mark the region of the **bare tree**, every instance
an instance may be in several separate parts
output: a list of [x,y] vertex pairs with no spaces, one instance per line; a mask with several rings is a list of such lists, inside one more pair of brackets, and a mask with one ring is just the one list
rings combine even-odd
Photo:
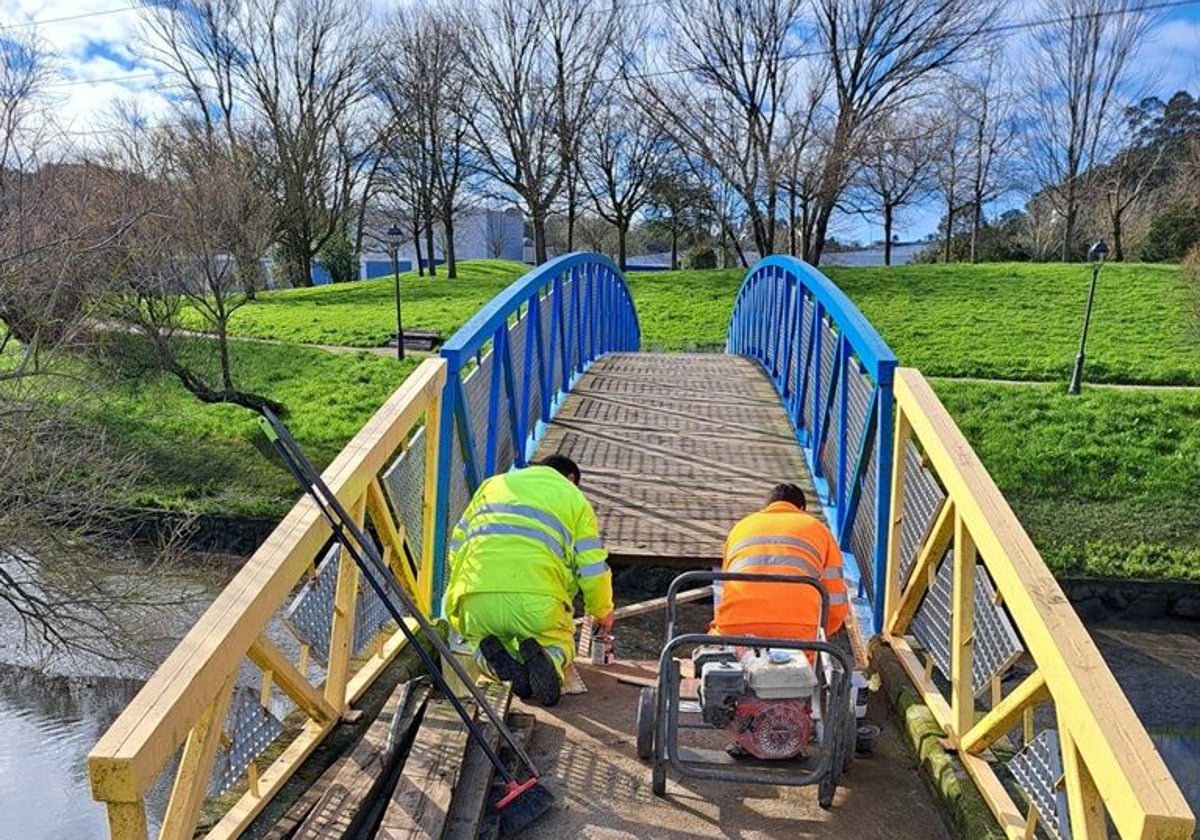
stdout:
[[[396,149],[416,158],[400,163],[412,173],[411,180],[422,180],[421,190],[428,193],[428,216],[437,218],[442,227],[447,272],[450,279],[458,276],[454,239],[454,222],[462,201],[462,192],[471,170],[467,144],[469,129],[465,114],[474,109],[472,89],[461,66],[455,19],[443,10],[429,7],[403,10],[393,18],[385,43],[389,44],[377,69],[379,84],[375,87],[388,104],[395,127],[408,139]],[[431,260],[430,273],[436,272]]]
[[461,58],[480,98],[464,115],[470,127],[473,150],[483,171],[501,188],[517,198],[529,216],[534,234],[535,259],[540,263],[547,258],[546,221],[573,168],[583,128],[595,105],[602,82],[601,70],[616,34],[619,5],[598,8],[581,0],[551,0],[541,4],[526,0],[492,0],[459,21],[462,38]]
[[661,134],[634,102],[613,97],[595,121],[581,154],[585,185],[600,217],[614,226],[617,236],[617,259],[620,270],[626,269],[628,231],[635,216],[647,202],[654,177],[658,175],[666,144]]
[[901,109],[923,94],[922,82],[969,59],[984,28],[995,23],[1000,5],[994,0],[813,0],[820,48],[828,63],[834,94],[834,124],[828,152],[822,169],[811,262],[818,263],[830,222],[844,189],[850,182],[862,142],[871,135],[873,123],[889,110]]
[[804,0],[698,0],[673,0],[665,11],[671,36],[666,51],[667,72],[649,75],[640,94],[663,129],[689,158],[716,174],[739,196],[756,248],[762,255],[774,253],[779,186],[785,169],[784,154],[794,63],[788,55],[802,45],[800,23]]
[[896,215],[900,209],[924,198],[932,189],[931,176],[934,163],[928,117],[918,112],[902,118],[897,116],[877,124],[876,135],[865,143],[855,189],[851,191],[851,201],[864,215],[877,213],[882,219],[884,231],[884,265],[891,265],[892,240]]
[[968,208],[973,175],[972,158],[974,137],[965,113],[952,99],[946,99],[940,107],[941,117],[937,122],[932,137],[934,152],[933,182],[942,202],[944,214],[943,245],[943,261],[950,262],[953,257],[953,238],[956,231],[956,223],[962,223],[958,213]]
[[1028,159],[1032,173],[1062,218],[1061,260],[1067,261],[1075,254],[1080,197],[1085,192],[1094,169],[1111,153],[1117,119],[1121,116],[1118,100],[1131,72],[1138,49],[1154,19],[1136,0],[1050,0],[1044,8],[1049,22],[1035,32],[1039,48],[1030,64],[1031,124]]
[[658,171],[648,185],[646,208],[647,224],[665,233],[669,242],[671,270],[678,270],[680,244],[689,234],[693,235],[706,225],[703,219],[706,196],[702,186],[694,179],[692,171],[677,149],[672,148],[667,151]]
[[1004,193],[1011,184],[1014,141],[1018,135],[1013,111],[1014,101],[1007,70],[998,51],[990,51],[976,73],[969,74],[955,94],[956,105],[966,123],[971,137],[970,160],[969,208],[971,213],[970,258],[972,264],[978,260],[979,235],[983,224],[984,207]]

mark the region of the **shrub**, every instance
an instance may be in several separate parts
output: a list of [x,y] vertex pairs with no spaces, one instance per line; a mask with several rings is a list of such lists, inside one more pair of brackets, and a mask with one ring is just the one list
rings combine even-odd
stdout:
[[684,268],[689,269],[716,269],[718,262],[717,253],[710,245],[696,245],[688,251],[684,258]]
[[329,272],[332,282],[337,283],[348,282],[359,279],[359,255],[344,227],[338,227],[322,248],[318,256],[322,266]]
[[1155,215],[1150,224],[1146,239],[1140,250],[1140,258],[1146,262],[1156,262],[1180,260],[1194,247],[1200,244],[1200,205],[1192,206],[1182,203],[1178,203]]

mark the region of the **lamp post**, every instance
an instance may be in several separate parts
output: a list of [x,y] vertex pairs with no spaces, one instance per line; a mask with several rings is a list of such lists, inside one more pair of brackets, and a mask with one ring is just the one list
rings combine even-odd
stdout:
[[1108,252],[1108,248],[1102,237],[1092,245],[1088,252],[1088,259],[1092,266],[1092,276],[1086,303],[1081,338],[1072,376],[1068,389],[1068,395],[1080,395],[1082,375],[1085,356],[1085,347],[1090,320],[1090,315],[1099,271]]
[[388,242],[391,247],[391,255],[394,280],[394,290],[396,314],[397,359],[402,361],[405,357],[404,344],[404,337],[401,313],[401,298],[398,263],[398,252],[404,231],[397,225],[393,224],[388,228],[386,235]]

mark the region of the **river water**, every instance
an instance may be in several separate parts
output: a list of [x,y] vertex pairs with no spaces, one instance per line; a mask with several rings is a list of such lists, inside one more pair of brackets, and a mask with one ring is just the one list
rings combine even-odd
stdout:
[[[153,621],[142,622],[141,633],[129,634],[129,627],[114,628],[113,637],[128,655],[112,657],[31,657],[21,628],[0,610],[0,840],[89,840],[107,837],[103,808],[90,799],[85,763],[86,754],[135,693],[154,662],[162,658],[228,578],[231,568],[219,565],[200,571],[156,571],[151,588],[170,609],[151,610]],[[1193,806],[1200,813],[1200,636],[1197,625],[1180,622],[1115,622],[1094,623],[1089,629]],[[151,822],[162,806],[166,786],[150,795]]]

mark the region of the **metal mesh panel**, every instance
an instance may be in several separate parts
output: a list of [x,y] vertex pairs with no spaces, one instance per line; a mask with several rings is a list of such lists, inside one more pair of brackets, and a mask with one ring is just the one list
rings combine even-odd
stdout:
[[876,523],[877,461],[877,448],[872,446],[864,473],[860,498],[855,518],[851,526],[850,545],[857,559],[862,581],[867,592],[873,600],[875,593],[873,574],[873,561],[877,535]]
[[219,747],[214,764],[210,785],[210,794],[220,795],[227,791],[245,772],[250,763],[283,733],[283,724],[259,703],[259,693],[249,688],[239,687],[234,689],[225,723],[225,737]]
[[833,331],[827,318],[820,322],[818,337],[821,343],[820,367],[821,371],[821,389],[819,395],[819,408],[824,411],[828,401],[828,396],[832,386],[831,377],[837,345],[836,335]]
[[[557,370],[558,366],[551,354],[551,338],[553,327],[553,303],[549,288],[540,302],[540,327],[542,340],[543,356],[542,368],[550,377],[550,391],[549,396],[552,401],[560,386],[560,378]],[[531,418],[543,419],[541,411],[541,403],[537,402],[531,412]],[[534,375],[536,376],[539,369],[535,358]]]
[[[837,381],[832,383],[832,404],[828,416],[828,430],[825,434],[825,442],[820,451],[821,462],[825,475],[829,482],[829,490],[831,501],[836,501],[838,487],[843,479],[839,474],[838,454],[842,431],[841,426],[840,405],[842,384],[840,376]],[[855,456],[847,449],[847,462]]]
[[812,357],[812,348],[810,344],[813,332],[812,318],[814,305],[811,299],[805,296],[802,315],[803,325],[801,340],[801,346],[804,356],[801,362],[807,365],[807,369],[803,368],[804,374],[804,380],[802,384],[802,390],[804,394],[804,402],[802,408],[802,415],[804,428],[811,431],[813,427],[813,394],[816,366]]
[[413,437],[409,444],[382,476],[382,483],[390,501],[393,512],[404,525],[407,540],[414,557],[421,558],[423,550],[423,513],[425,466],[425,429],[420,429]]
[[466,412],[470,419],[471,430],[473,435],[475,464],[480,480],[484,478],[488,420],[488,407],[495,354],[490,352],[481,358],[477,367],[463,382],[463,392]]
[[785,337],[785,358],[787,362],[787,368],[783,372],[785,387],[783,392],[791,395],[794,391],[796,380],[796,372],[798,368],[802,345],[797,339],[795,327],[803,305],[800,287],[797,283],[790,299],[788,310],[785,314],[785,323],[788,333]]
[[[341,545],[334,544],[327,552],[317,569],[316,575],[305,583],[284,614],[284,622],[298,639],[309,646],[314,657],[323,664],[328,665],[338,570],[341,559]],[[360,584],[356,599],[354,631],[351,644],[353,652],[357,653],[370,643],[391,617],[385,607],[371,587]]]
[[[847,427],[846,431],[848,459],[852,460],[857,457],[868,422],[868,414],[873,386],[869,379],[859,369],[855,360],[847,360],[851,367],[845,380],[847,391]],[[853,468],[852,462],[849,468]]]
[[1008,762],[1006,766],[1038,815],[1041,824],[1046,833],[1057,840],[1070,840],[1071,836],[1067,794],[1064,786],[1060,784],[1063,774],[1063,769],[1060,740],[1056,730],[1046,729],[1041,732]]
[[919,452],[911,440],[905,444],[905,462],[903,498],[901,514],[900,557],[900,580],[902,587],[906,584],[927,535],[937,513],[946,497],[933,474],[922,466]]
[[[1005,609],[995,604],[995,589],[985,567],[978,565],[975,572],[972,674],[972,692],[976,697],[988,688],[993,678],[1005,673],[1020,656],[1023,649]],[[939,568],[934,584],[926,594],[913,619],[910,632],[921,643],[943,675],[949,678],[951,671],[950,641],[951,637],[952,567],[953,551],[948,551]]]

